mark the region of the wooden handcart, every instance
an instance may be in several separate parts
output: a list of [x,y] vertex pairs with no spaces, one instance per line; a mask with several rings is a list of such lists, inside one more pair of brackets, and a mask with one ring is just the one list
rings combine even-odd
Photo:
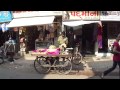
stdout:
[[49,72],[51,69],[58,73],[59,74],[68,74],[72,69],[72,64],[70,58],[71,60],[72,55],[70,54],[64,54],[54,55],[56,56],[46,54],[42,54],[39,52],[34,52],[30,55],[35,56],[36,56],[36,59],[34,61],[34,66],[35,70],[39,73],[43,73],[44,74],[49,73]]

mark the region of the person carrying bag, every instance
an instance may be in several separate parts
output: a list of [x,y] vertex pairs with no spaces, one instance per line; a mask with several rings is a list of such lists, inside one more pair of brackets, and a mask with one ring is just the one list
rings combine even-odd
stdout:
[[118,64],[119,66],[119,79],[120,77],[120,47],[119,42],[120,38],[120,34],[119,34],[116,39],[117,40],[113,43],[112,50],[111,48],[113,55],[113,66],[107,70],[102,73],[101,77],[103,80],[104,76],[106,76],[107,75],[115,69]]

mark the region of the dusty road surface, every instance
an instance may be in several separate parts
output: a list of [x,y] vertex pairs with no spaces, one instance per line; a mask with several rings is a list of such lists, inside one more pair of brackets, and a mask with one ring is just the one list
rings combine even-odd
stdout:
[[[102,59],[94,61],[96,60],[87,60],[87,64],[85,64],[83,63],[78,66],[74,65],[73,66],[73,70],[67,75],[60,75],[54,72],[53,71],[48,74],[40,74],[36,72],[33,66],[33,63],[35,58],[31,57],[26,57],[28,58],[22,58],[15,60],[15,62],[11,64],[10,62],[6,61],[4,64],[0,65],[0,79],[102,79],[99,77],[104,70],[108,68],[112,65],[112,61],[110,60],[104,60]],[[118,67],[117,69],[107,76],[106,75],[105,79],[119,79],[118,72]]]

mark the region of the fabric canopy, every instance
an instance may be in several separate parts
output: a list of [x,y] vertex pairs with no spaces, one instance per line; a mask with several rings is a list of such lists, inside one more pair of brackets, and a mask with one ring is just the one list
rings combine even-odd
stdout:
[[101,21],[65,21],[67,22],[63,22],[63,26],[64,25],[68,26],[73,27],[81,25],[94,23],[99,23]]
[[38,25],[49,24],[53,23],[53,21],[55,17],[53,16],[49,16],[47,17],[36,17],[24,18],[20,18],[14,19],[6,26],[9,27],[16,27],[27,26]]

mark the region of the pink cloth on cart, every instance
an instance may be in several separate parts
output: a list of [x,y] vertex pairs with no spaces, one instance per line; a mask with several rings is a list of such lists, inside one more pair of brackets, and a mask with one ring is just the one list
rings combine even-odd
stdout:
[[46,52],[48,50],[46,49],[43,49],[39,50],[33,50],[33,52]]
[[51,51],[49,51],[48,49],[47,54],[53,56],[51,55],[55,56],[53,55],[59,55],[60,51],[61,50],[56,49]]

